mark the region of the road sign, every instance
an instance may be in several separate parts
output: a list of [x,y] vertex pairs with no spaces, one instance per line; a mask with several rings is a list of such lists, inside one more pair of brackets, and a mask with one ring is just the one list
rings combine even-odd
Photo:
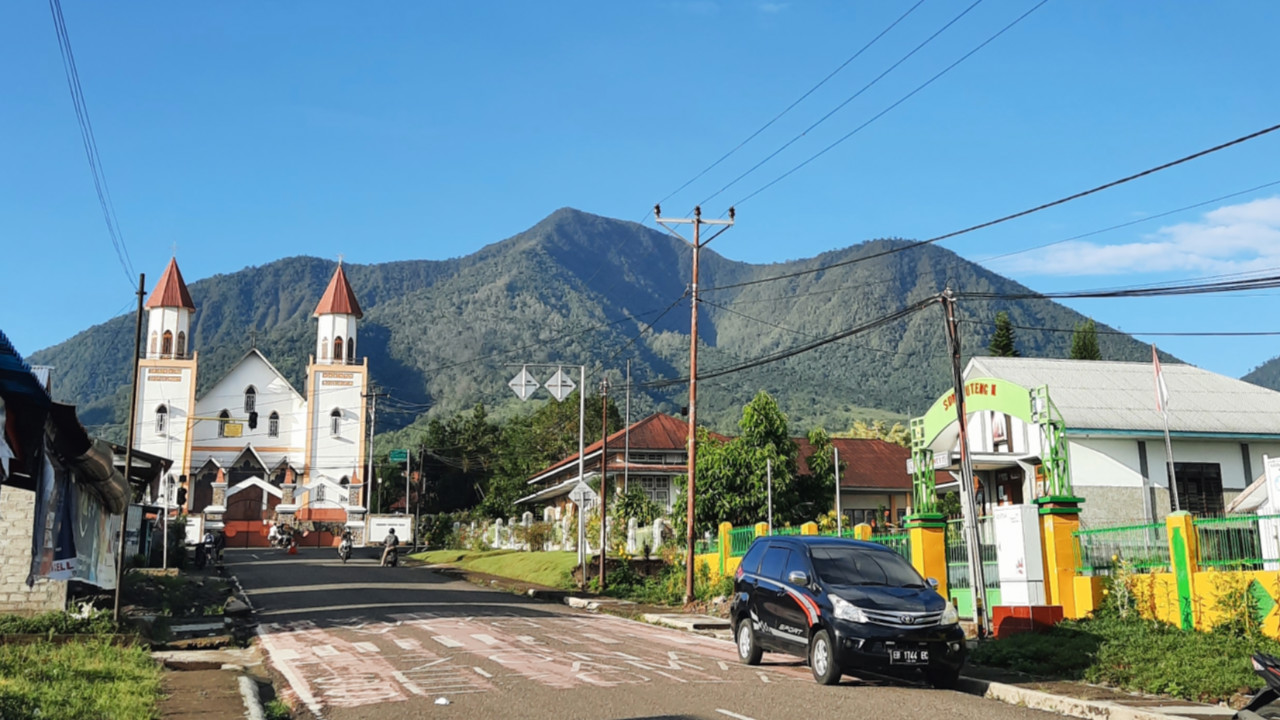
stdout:
[[570,500],[580,506],[585,502],[592,502],[596,499],[597,495],[587,484],[580,481],[579,483],[572,488],[569,494]]
[[577,387],[572,380],[562,369],[558,369],[555,375],[544,385],[557,401],[562,401]]
[[507,384],[521,400],[527,400],[540,386],[536,379],[528,372],[527,368],[522,368],[521,372]]
[[389,454],[389,462],[406,462],[408,458],[408,449],[392,449]]

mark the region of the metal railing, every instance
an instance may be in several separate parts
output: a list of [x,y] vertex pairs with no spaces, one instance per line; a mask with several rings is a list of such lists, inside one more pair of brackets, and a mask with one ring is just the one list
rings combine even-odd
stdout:
[[746,527],[742,528],[735,528],[729,532],[729,557],[739,557],[745,555],[748,550],[755,539],[756,535],[754,527]]
[[1131,571],[1140,573],[1165,572],[1170,569],[1169,547],[1164,523],[1134,524],[1078,530],[1073,533],[1076,570],[1078,574],[1094,576],[1111,575],[1122,563]]
[[[957,589],[970,589],[967,553],[962,519],[948,520],[946,535],[947,577],[949,587]],[[979,551],[983,566],[984,585],[988,590],[1000,588],[993,523],[990,515],[978,518]]]
[[773,530],[771,534],[777,536],[787,536],[802,535],[802,528],[798,526],[792,527],[783,527]]
[[718,554],[720,545],[718,537],[711,540],[695,540],[695,554]]
[[881,544],[893,550],[908,561],[911,561],[910,542],[910,535],[907,533],[872,535],[870,541]]
[[1217,518],[1195,518],[1193,522],[1198,541],[1198,564],[1203,567],[1239,569],[1260,569],[1265,562],[1280,563],[1280,515],[1249,515]]

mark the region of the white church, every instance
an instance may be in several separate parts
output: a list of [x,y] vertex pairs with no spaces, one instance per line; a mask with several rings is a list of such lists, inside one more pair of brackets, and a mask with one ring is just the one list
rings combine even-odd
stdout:
[[305,391],[298,392],[261,351],[253,347],[201,397],[196,396],[199,356],[192,342],[191,323],[195,307],[175,260],[171,261],[147,302],[148,316],[145,357],[140,361],[134,448],[174,460],[167,482],[168,504],[176,501],[179,487],[186,487],[185,512],[204,515],[206,527],[225,529],[231,546],[266,544],[266,523],[275,516],[287,523],[316,523],[334,531],[342,525],[363,536],[366,414],[368,362],[357,354],[357,325],[363,313],[340,263],[313,313],[317,323],[315,353],[309,358]]

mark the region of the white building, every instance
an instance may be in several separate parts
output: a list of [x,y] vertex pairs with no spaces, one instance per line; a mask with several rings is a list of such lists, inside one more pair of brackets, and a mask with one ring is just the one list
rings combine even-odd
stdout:
[[172,502],[180,485],[187,486],[186,511],[206,514],[206,522],[216,527],[225,522],[230,536],[236,531],[259,530],[273,509],[287,519],[363,526],[362,470],[365,466],[365,401],[368,378],[367,358],[359,358],[357,324],[363,314],[340,264],[315,310],[317,320],[316,353],[309,360],[305,394],[299,393],[259,350],[252,348],[202,396],[195,397],[199,359],[190,337],[195,308],[175,260],[171,260],[148,302],[147,351],[140,365],[135,448],[174,460],[169,495]]
[[[1043,415],[1033,409],[1035,388],[1045,387],[1063,432],[1072,493],[1083,498],[1082,523],[1095,525],[1123,521],[1160,520],[1171,508],[1162,414],[1157,410],[1154,369],[1150,363],[980,357],[971,360],[965,371],[968,426],[972,459],[980,498],[988,511],[993,505],[1029,502],[1047,493],[1036,480],[1049,456],[1046,423],[1035,420]],[[1180,508],[1197,514],[1222,515],[1227,505],[1261,473],[1263,455],[1280,456],[1280,393],[1188,365],[1169,364],[1162,367],[1169,394],[1169,428]],[[939,493],[954,489],[958,466],[958,437],[953,393],[946,393],[919,422],[934,459]]]

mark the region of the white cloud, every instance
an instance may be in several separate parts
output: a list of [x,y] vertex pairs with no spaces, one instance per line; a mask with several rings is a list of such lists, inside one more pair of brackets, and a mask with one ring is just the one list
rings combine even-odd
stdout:
[[1026,253],[993,260],[991,265],[1000,271],[1028,275],[1101,275],[1190,271],[1216,274],[1254,271],[1280,266],[1280,195],[1235,205],[1225,206],[1205,213],[1200,220],[1166,226],[1133,242],[1104,244],[1088,241],[1070,241]]

